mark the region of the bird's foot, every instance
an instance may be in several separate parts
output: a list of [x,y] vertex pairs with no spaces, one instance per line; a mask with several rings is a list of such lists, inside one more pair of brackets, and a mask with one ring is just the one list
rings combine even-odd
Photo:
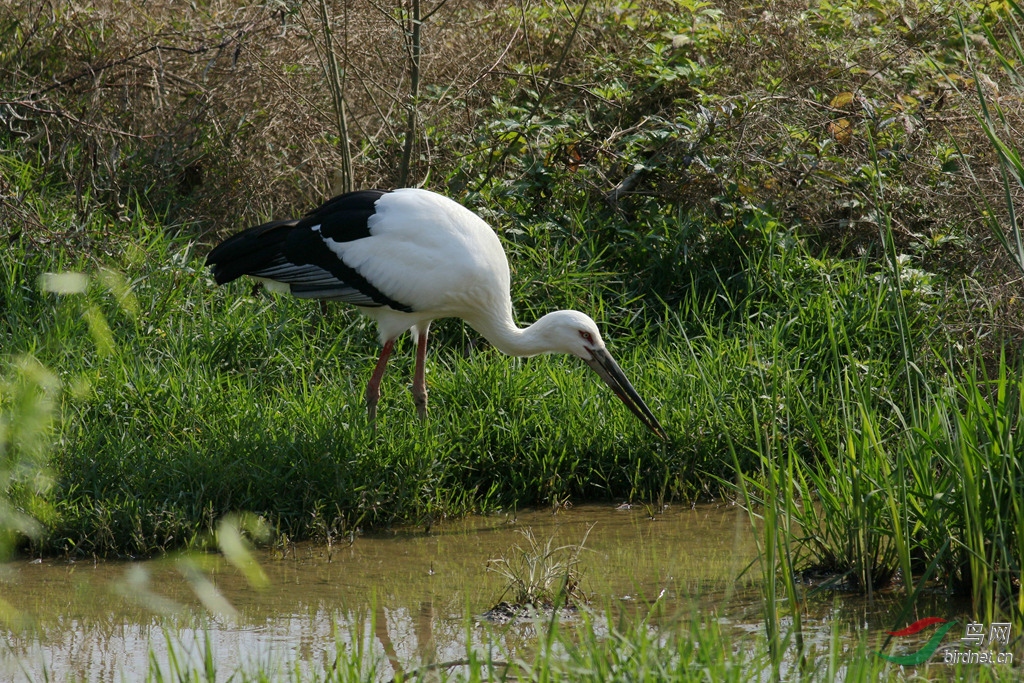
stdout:
[[414,388],[413,393],[413,398],[416,408],[418,417],[421,421],[425,421],[427,418],[427,393],[425,389],[421,391],[416,391]]

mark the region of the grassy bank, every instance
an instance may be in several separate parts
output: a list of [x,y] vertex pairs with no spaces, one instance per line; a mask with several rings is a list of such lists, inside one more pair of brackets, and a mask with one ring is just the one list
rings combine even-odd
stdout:
[[[754,444],[763,426],[801,405],[803,416],[787,427],[813,457],[824,445],[809,438],[836,422],[843,399],[840,378],[851,358],[878,369],[866,381],[879,400],[902,402],[906,389],[887,283],[869,262],[815,261],[818,269],[805,268],[809,256],[793,246],[747,256],[745,273],[759,288],[732,301],[698,300],[660,312],[661,322],[607,328],[611,348],[671,431],[668,444],[653,439],[578,362],[551,356],[517,361],[476,345],[474,332],[452,321],[442,326],[438,349],[431,359],[432,414],[426,427],[417,423],[406,388],[411,370],[411,347],[405,347],[387,377],[378,430],[367,424],[361,395],[377,349],[374,330],[351,311],[267,295],[252,296],[250,284],[216,289],[191,243],[167,238],[144,223],[131,232],[144,237],[102,265],[30,256],[8,277],[7,317],[11,343],[56,372],[63,386],[60,443],[51,463],[59,484],[50,493],[55,522],[44,546],[51,552],[144,554],[187,543],[228,511],[243,510],[266,516],[285,533],[304,538],[325,515],[339,532],[512,505],[547,505],[573,499],[682,501],[723,492],[718,478],[730,479],[729,441]],[[539,243],[542,263],[517,260],[517,281],[542,282],[546,271],[573,273],[573,263],[550,264],[558,245]],[[40,291],[39,274],[67,269],[87,274],[85,292],[68,294]],[[574,297],[562,292],[563,302],[614,320],[614,305],[598,290]],[[912,334],[922,339],[932,321],[923,305]],[[743,470],[757,461],[745,455]]]

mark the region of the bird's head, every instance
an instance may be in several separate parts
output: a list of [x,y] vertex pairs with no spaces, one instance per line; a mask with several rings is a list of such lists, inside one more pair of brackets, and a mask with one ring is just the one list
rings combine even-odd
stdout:
[[594,320],[581,312],[570,310],[551,312],[538,321],[539,335],[543,337],[548,350],[570,354],[579,357],[590,366],[634,414],[652,431],[662,438],[667,438],[664,430],[657,419],[630,383],[617,363],[608,351]]
[[571,354],[589,362],[596,350],[605,350],[605,345],[595,321],[586,314],[572,310],[562,310],[549,313],[538,321],[536,326],[540,329],[539,335],[543,338],[544,344],[551,352]]

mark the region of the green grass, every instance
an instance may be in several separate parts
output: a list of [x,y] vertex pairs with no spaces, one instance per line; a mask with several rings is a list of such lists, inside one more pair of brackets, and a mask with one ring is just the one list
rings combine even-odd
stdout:
[[[866,263],[832,266],[828,277],[799,283],[807,291],[795,300],[777,301],[774,290],[734,306],[734,320],[715,315],[708,304],[668,312],[661,327],[612,327],[606,336],[621,364],[671,431],[669,443],[656,441],[579,363],[565,357],[511,360],[485,347],[466,353],[462,341],[474,335],[456,323],[443,324],[429,362],[432,405],[428,425],[417,422],[406,388],[411,370],[411,346],[402,347],[385,381],[378,429],[368,426],[361,396],[377,347],[374,331],[350,311],[332,307],[324,317],[316,304],[252,293],[246,284],[215,288],[190,244],[165,238],[144,224],[133,232],[147,237],[102,271],[94,264],[48,260],[28,253],[9,283],[22,288],[48,270],[75,269],[92,273],[86,293],[57,295],[32,288],[6,312],[10,347],[56,369],[65,387],[58,446],[51,461],[58,483],[49,496],[56,512],[44,547],[56,552],[145,554],[188,543],[227,511],[247,511],[268,517],[284,534],[306,536],[313,510],[325,509],[341,517],[346,528],[371,527],[515,504],[545,504],[568,497],[616,500],[686,499],[717,488],[711,478],[730,471],[721,424],[730,424],[731,437],[748,441],[758,432],[751,404],[766,416],[780,397],[765,395],[761,375],[787,372],[823,410],[808,417],[828,420],[829,387],[819,370],[821,351],[810,344],[834,304],[876,296],[873,283],[850,297],[850,289],[865,276]],[[872,343],[871,323],[854,313],[841,331],[851,345]],[[122,279],[101,273],[120,272],[132,295],[118,294]],[[768,363],[750,363],[767,352],[779,356]],[[838,292],[821,291],[824,282],[839,282]]]
[[[734,465],[758,478],[765,469],[758,444],[783,443],[781,453],[831,478],[813,480],[801,494],[842,495],[842,482],[857,482],[833,447],[854,433],[877,481],[889,481],[892,467],[881,445],[908,427],[891,408],[910,402],[890,279],[868,261],[814,258],[799,238],[764,216],[749,225],[771,248],[744,252],[744,284],[713,299],[695,297],[661,313],[661,323],[607,326],[610,348],[671,433],[667,444],[654,439],[578,362],[562,357],[511,360],[486,347],[466,351],[474,333],[456,322],[442,323],[429,362],[432,405],[428,424],[418,423],[406,388],[411,371],[411,345],[404,344],[386,376],[378,429],[367,424],[361,395],[377,349],[374,330],[350,310],[266,295],[242,283],[215,288],[193,243],[164,236],[140,219],[120,253],[99,261],[22,249],[6,276],[5,333],[12,363],[26,353],[56,372],[64,388],[50,467],[55,484],[43,497],[50,510],[40,548],[55,553],[145,555],[196,542],[227,512],[247,511],[264,517],[280,532],[296,538],[315,535],[313,520],[328,515],[339,530],[378,527],[513,505],[549,504],[567,499],[687,500],[723,491],[720,481],[733,481]],[[941,336],[924,341],[940,309],[939,297],[910,285],[897,289],[908,308],[906,333],[914,347],[944,348]],[[516,263],[516,281],[545,287],[545,272],[571,272],[573,263],[553,264],[546,249]],[[948,380],[970,364],[924,355],[918,369],[932,373],[930,394],[946,396]],[[40,291],[39,274],[65,270],[90,274],[83,293],[59,294]],[[585,290],[559,303],[589,310],[626,310],[614,292]],[[829,538],[818,552],[820,563],[849,567],[862,555]],[[842,531],[876,523],[845,518],[832,525]],[[890,575],[896,568],[892,559],[868,563]],[[836,498],[836,509],[854,514],[849,498]],[[736,464],[728,455],[730,444],[739,444]]]

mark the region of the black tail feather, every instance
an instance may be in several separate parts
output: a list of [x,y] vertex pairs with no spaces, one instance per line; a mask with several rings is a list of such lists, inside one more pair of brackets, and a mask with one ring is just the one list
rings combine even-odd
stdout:
[[272,221],[243,231],[228,238],[209,253],[206,260],[206,265],[212,268],[215,281],[219,284],[230,282],[244,275],[260,271],[284,255],[285,245],[290,229],[296,227],[298,219]]

